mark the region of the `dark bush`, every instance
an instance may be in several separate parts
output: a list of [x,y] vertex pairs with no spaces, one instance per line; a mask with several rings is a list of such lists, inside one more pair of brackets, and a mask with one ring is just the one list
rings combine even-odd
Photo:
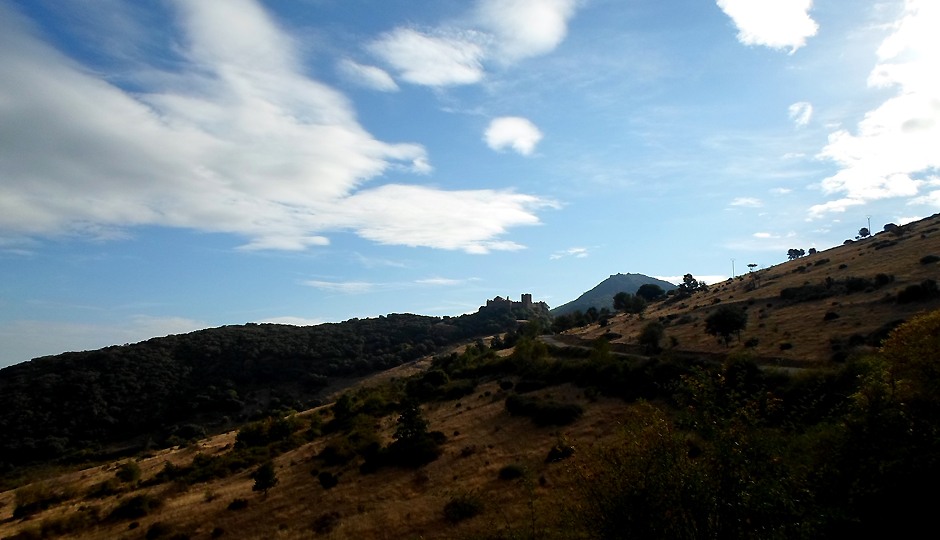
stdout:
[[834,320],[840,318],[840,316],[837,312],[829,311],[825,313],[824,318],[825,321],[829,321]]
[[236,511],[244,509],[248,507],[248,500],[241,498],[236,498],[227,506],[227,510]]
[[940,256],[930,254],[925,256],[920,259],[920,263],[925,265],[928,264],[935,263],[939,261],[940,261]]
[[898,303],[908,303],[928,300],[938,296],[940,292],[935,281],[928,279],[919,284],[911,285],[907,287],[898,293],[897,298]]
[[136,519],[144,517],[148,515],[162,504],[161,500],[146,494],[141,494],[122,501],[112,511],[108,517],[108,521],[119,521],[129,519]]
[[548,463],[555,463],[570,458],[574,453],[576,449],[572,446],[561,442],[557,442],[548,452],[545,462]]
[[832,296],[834,293],[823,285],[802,285],[804,286],[786,288],[780,291],[780,297],[782,299],[796,303],[823,299]]
[[578,419],[583,413],[583,409],[580,405],[571,403],[566,404],[534,397],[512,395],[506,399],[506,409],[512,416],[525,416],[531,418],[537,426],[560,425],[567,425]]
[[508,390],[513,388],[514,384],[511,380],[507,379],[503,379],[499,381],[499,387],[503,390]]
[[781,343],[779,346],[779,350],[783,351],[792,349],[793,347],[792,343],[786,342],[785,343]]
[[445,519],[449,522],[454,524],[479,515],[483,510],[483,501],[481,497],[474,493],[464,492],[454,495],[445,505],[443,511]]
[[498,475],[499,479],[504,480],[511,480],[523,477],[525,474],[525,469],[523,466],[516,464],[511,464],[505,466],[500,469]]
[[333,512],[324,513],[317,517],[313,522],[311,526],[312,530],[317,534],[327,534],[333,531],[339,523],[341,516],[338,512],[333,511]]
[[328,471],[323,471],[318,474],[317,477],[320,484],[324,489],[328,490],[338,485],[339,480],[339,476],[335,475]]

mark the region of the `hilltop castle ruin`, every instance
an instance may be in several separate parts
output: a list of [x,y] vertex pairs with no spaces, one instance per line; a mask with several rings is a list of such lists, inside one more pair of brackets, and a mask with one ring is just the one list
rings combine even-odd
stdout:
[[533,302],[532,295],[528,293],[521,294],[521,301],[517,302],[509,299],[498,296],[491,300],[486,300],[486,305],[481,307],[479,311],[488,310],[500,310],[511,311],[515,309],[519,309],[533,311],[540,311],[548,313],[549,307],[546,303],[541,301],[537,302]]

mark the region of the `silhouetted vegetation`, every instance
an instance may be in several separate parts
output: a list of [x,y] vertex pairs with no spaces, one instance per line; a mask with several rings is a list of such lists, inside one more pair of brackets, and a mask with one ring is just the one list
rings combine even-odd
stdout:
[[495,310],[457,317],[442,318],[400,314],[306,327],[269,324],[253,324],[224,327],[148,340],[137,344],[46,357],[0,370],[0,457],[0,471],[15,465],[65,458],[76,460],[113,457],[114,453],[129,453],[151,445],[174,445],[205,436],[207,430],[230,428],[235,423],[318,404],[319,392],[330,378],[366,374],[411,361],[463,339],[515,330],[520,314]]

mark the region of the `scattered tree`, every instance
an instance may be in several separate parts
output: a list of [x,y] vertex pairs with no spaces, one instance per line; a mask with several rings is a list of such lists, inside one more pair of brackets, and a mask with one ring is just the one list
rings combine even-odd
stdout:
[[801,257],[805,256],[805,251],[802,249],[798,249],[792,248],[794,249],[789,249],[787,254],[788,256],[788,260],[794,260]]
[[813,255],[817,253],[817,249],[815,248],[809,248],[808,253],[809,255]]
[[636,292],[636,296],[640,297],[649,302],[656,300],[665,296],[665,291],[658,285],[649,283],[640,286]]
[[639,314],[643,312],[646,307],[646,301],[641,297],[630,294],[626,292],[618,292],[613,298],[614,308],[623,312],[633,314]]
[[869,236],[870,236],[870,232],[868,228],[867,227],[863,227],[859,230],[858,234],[859,238],[865,238]]
[[728,347],[732,335],[737,335],[740,340],[740,331],[745,328],[747,321],[747,313],[742,309],[736,306],[722,306],[716,310],[705,319],[705,331],[710,334],[719,337]]
[[255,491],[260,491],[266,496],[269,489],[277,485],[278,481],[273,461],[265,461],[251,476],[255,481],[252,490]]
[[749,272],[753,272],[753,271],[758,265],[755,263],[750,263],[746,265],[749,269]]
[[664,336],[664,327],[659,321],[651,321],[645,325],[640,334],[638,340],[639,343],[648,354],[655,354],[661,350],[660,343]]
[[707,286],[705,282],[700,282],[694,278],[691,273],[683,275],[683,283],[678,286],[679,292],[690,294],[699,290],[704,291],[708,290]]

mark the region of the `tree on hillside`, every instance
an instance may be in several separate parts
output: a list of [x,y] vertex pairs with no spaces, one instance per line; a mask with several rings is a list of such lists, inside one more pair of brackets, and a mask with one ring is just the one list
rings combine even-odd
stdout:
[[746,265],[749,269],[749,272],[753,272],[753,271],[758,265],[755,263],[750,263]]
[[266,461],[256,470],[252,473],[251,478],[255,480],[255,482],[252,488],[253,491],[261,491],[265,497],[269,489],[277,485],[278,481],[275,468],[272,461]]
[[644,349],[647,354],[655,354],[661,350],[660,344],[665,334],[663,325],[658,321],[651,321],[644,326],[638,338],[638,342]]
[[641,314],[646,307],[646,301],[641,297],[630,294],[626,292],[618,292],[613,298],[614,308],[623,312],[633,314]]
[[691,273],[683,275],[683,283],[678,286],[678,290],[682,293],[690,294],[700,290],[705,291],[709,290],[705,282],[699,282]]
[[858,234],[859,238],[865,238],[869,236],[870,236],[870,232],[868,228],[864,227],[863,227],[859,230]]
[[737,335],[740,340],[740,332],[746,327],[747,319],[747,313],[742,309],[736,306],[722,306],[716,310],[705,319],[705,331],[710,334],[720,338],[728,347],[732,335]]
[[806,252],[802,249],[797,249],[789,249],[787,253],[788,257],[788,260],[793,260],[804,256]]
[[659,285],[647,283],[638,288],[635,294],[648,302],[656,300],[665,296],[665,291]]

